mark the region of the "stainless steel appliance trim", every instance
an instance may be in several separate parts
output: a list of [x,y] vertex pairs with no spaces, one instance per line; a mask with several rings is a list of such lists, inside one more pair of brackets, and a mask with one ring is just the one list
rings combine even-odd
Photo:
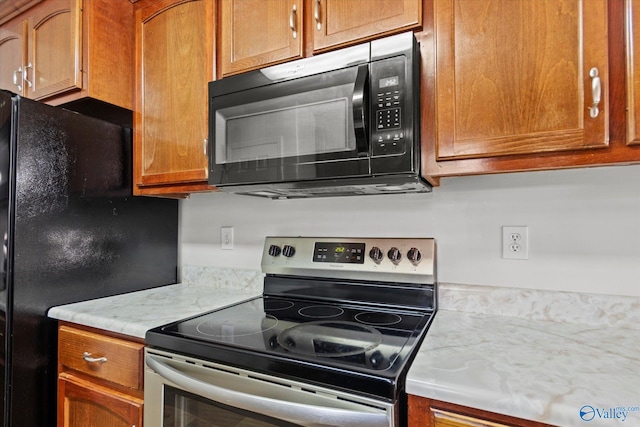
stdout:
[[[145,359],[147,367],[145,371],[145,423],[162,426],[163,387],[167,384],[220,403],[308,427],[328,426],[351,427],[365,426],[374,427],[388,427],[394,425],[395,407],[391,404],[375,400],[261,374],[155,350],[151,351],[147,349]],[[228,387],[232,383],[235,390]],[[215,384],[227,384],[223,386]]]
[[[435,284],[436,268],[436,261],[435,238],[362,238],[352,237],[348,238],[332,237],[281,237],[267,236],[263,252],[261,265],[263,273],[272,274],[282,274],[319,277],[369,280],[426,284]],[[314,244],[320,242],[365,243],[364,263],[359,264],[339,264],[314,262],[312,258]],[[271,245],[283,247],[287,245],[295,247],[295,255],[291,257],[279,256],[270,256],[268,251]],[[392,247],[396,247],[401,253],[403,257],[399,264],[394,264],[386,255]],[[374,262],[369,255],[369,251],[375,247],[381,248],[385,255],[379,263]],[[407,254],[413,247],[421,251],[421,261],[416,265],[408,259]]]

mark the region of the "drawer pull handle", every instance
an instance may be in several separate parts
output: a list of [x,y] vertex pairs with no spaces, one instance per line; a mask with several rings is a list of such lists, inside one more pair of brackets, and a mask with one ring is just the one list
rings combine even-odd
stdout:
[[314,6],[314,19],[316,23],[317,29],[317,30],[321,30],[322,28],[322,24],[320,14],[321,13],[320,8],[320,0],[316,0]]
[[[16,87],[17,85],[17,89],[20,93],[22,90],[22,85],[24,81],[22,75],[23,77],[23,73],[22,66],[21,66],[16,70],[14,71],[13,76],[13,83]],[[18,76],[20,76],[22,82],[18,83]]]
[[96,358],[92,357],[90,353],[86,352],[84,352],[83,357],[84,360],[89,363],[105,363],[107,362],[107,358],[106,357],[102,357]]
[[29,63],[23,70],[23,81],[27,83],[27,87],[30,88],[34,85],[33,84],[27,77],[28,77],[28,69],[33,67],[31,63]]
[[600,80],[598,69],[594,67],[591,69],[589,74],[592,80],[592,93],[593,103],[591,107],[589,107],[590,117],[593,119],[597,118],[599,114],[599,106],[598,106],[601,101],[601,94],[602,90],[601,85],[601,78]]
[[292,32],[292,36],[295,40],[297,38],[296,21],[296,15],[297,9],[295,4],[294,4],[291,10],[290,15],[289,25]]

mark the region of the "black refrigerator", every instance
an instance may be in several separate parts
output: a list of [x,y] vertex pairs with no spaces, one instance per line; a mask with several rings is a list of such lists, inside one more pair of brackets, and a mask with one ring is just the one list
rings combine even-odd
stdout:
[[0,427],[27,427],[54,426],[56,422],[57,326],[55,321],[46,317],[47,310],[53,306],[177,283],[178,201],[132,196],[132,160],[131,129],[0,91],[0,232],[3,236],[4,259],[0,287],[0,329],[2,344],[0,351],[3,420]]

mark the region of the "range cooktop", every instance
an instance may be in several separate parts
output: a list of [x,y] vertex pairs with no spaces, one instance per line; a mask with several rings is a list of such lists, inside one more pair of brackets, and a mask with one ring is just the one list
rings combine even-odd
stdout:
[[343,368],[348,367],[365,371],[371,370],[375,371],[392,369],[395,362],[406,353],[405,346],[410,345],[428,321],[431,313],[390,310],[384,308],[346,304],[333,304],[266,296],[262,296],[233,306],[169,325],[161,328],[162,332],[180,338],[195,340],[203,344],[223,345],[266,354],[303,359],[313,363],[325,364]]
[[263,270],[266,274],[263,295],[243,302],[153,329],[146,334],[146,341],[149,346],[203,359],[297,380],[303,380],[393,400],[403,388],[404,374],[435,313],[434,251],[432,239],[326,239],[292,238],[285,241],[268,239],[263,256]]

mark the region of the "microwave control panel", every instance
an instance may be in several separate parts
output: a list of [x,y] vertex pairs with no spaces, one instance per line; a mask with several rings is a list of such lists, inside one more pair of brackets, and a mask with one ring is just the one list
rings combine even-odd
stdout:
[[371,80],[370,84],[372,89],[372,130],[372,152],[373,156],[403,154],[406,150],[407,129],[405,124],[404,109],[407,94],[406,79],[406,61],[404,56],[371,62]]

